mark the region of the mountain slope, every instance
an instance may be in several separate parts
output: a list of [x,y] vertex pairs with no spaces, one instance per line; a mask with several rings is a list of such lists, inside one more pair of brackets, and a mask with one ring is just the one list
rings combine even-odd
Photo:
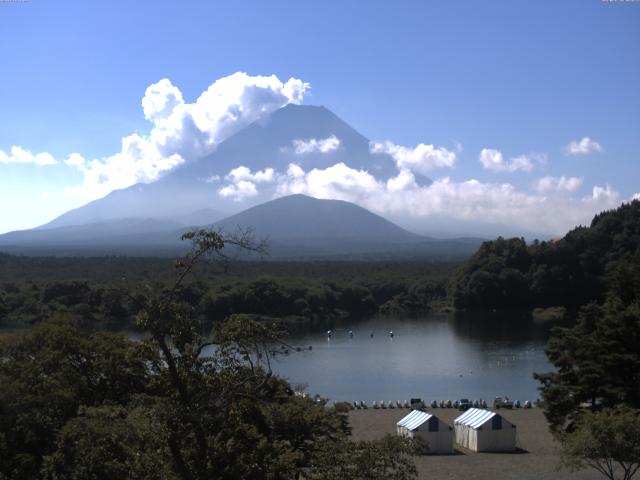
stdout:
[[236,227],[251,227],[257,236],[291,242],[307,239],[318,239],[329,238],[396,241],[414,242],[422,238],[403,229],[382,217],[352,203],[338,200],[322,200],[298,194],[279,198],[251,208],[216,223],[215,226],[228,231]]
[[257,239],[267,239],[269,243],[268,256],[274,259],[287,259],[333,258],[370,260],[424,258],[465,258],[472,254],[481,243],[481,239],[464,239],[436,240],[429,237],[420,236],[405,230],[384,218],[352,203],[338,200],[317,199],[303,195],[292,195],[264,203],[217,222],[214,226],[230,233],[239,228],[251,227]]
[[[273,259],[331,258],[376,260],[423,257],[436,258],[460,258],[469,256],[481,242],[467,239],[451,240],[436,240],[410,233],[382,217],[352,203],[336,200],[322,200],[300,195],[291,195],[266,202],[212,224],[205,224],[232,234],[237,228],[252,229],[257,240],[267,239],[269,243],[268,256]],[[189,245],[179,239],[190,226],[169,221],[127,219],[84,225],[32,230],[0,235],[0,250],[15,253],[71,255],[93,255],[118,254],[152,256],[174,256],[182,253]],[[210,212],[197,212],[190,218],[206,220]]]
[[[365,169],[380,179],[386,179],[396,174],[397,170],[392,158],[386,155],[370,153],[368,140],[326,108],[313,106],[288,105],[272,113],[269,117],[254,123],[222,142],[212,154],[179,167],[158,180],[148,184],[137,184],[130,187],[112,192],[103,198],[63,214],[42,227],[48,228],[101,222],[131,217],[152,218],[183,216],[200,209],[213,209],[230,213],[265,201],[273,196],[275,187],[271,184],[260,184],[261,194],[240,203],[231,198],[223,198],[218,191],[228,183],[224,179],[232,169],[242,166],[250,168],[253,172],[270,167],[283,174],[291,163],[296,163],[306,170],[317,168],[323,169],[342,161],[353,168]],[[294,141],[322,140],[334,136],[340,141],[336,151],[322,152],[295,153]],[[429,179],[419,178],[420,183],[428,183]]]
[[173,232],[186,226],[182,223],[172,220],[141,219],[129,218],[130,219],[114,220],[83,225],[76,225],[53,228],[44,228],[10,232],[0,236],[0,245],[11,245],[15,246],[46,245],[50,246],[59,245],[101,244],[113,242],[116,238],[125,238],[139,234],[152,235],[162,232]]
[[[276,111],[267,119],[255,122],[220,144],[216,151],[199,161],[190,164],[176,171],[174,175],[166,177],[165,181],[169,182],[181,178],[209,178],[214,175],[224,175],[241,164],[255,171],[269,167],[285,172],[290,162],[295,162],[306,170],[315,168],[323,169],[340,162],[348,163],[352,168],[368,170],[379,178],[387,178],[397,173],[392,159],[387,155],[372,155],[369,151],[369,140],[354,129],[325,107],[290,104]],[[334,135],[340,143],[336,150],[328,152],[310,152],[302,154],[296,154],[293,140],[325,139]]]

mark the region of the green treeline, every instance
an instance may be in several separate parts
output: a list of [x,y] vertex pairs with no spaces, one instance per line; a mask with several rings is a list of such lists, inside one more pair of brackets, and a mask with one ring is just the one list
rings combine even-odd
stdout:
[[[572,468],[589,466],[605,474],[615,467],[630,473],[640,462],[640,320],[640,201],[634,201],[615,210],[596,215],[589,228],[577,228],[557,242],[527,246],[517,240],[506,241],[501,239],[483,247],[461,272],[456,285],[456,303],[471,306],[483,303],[481,291],[486,291],[485,305],[497,307],[509,302],[504,296],[505,290],[514,292],[523,304],[530,306],[559,305],[577,307],[577,320],[571,328],[554,327],[545,352],[554,370],[533,375],[539,381],[544,411],[552,431],[561,444],[564,464]],[[504,269],[493,272],[494,265],[501,263]],[[617,429],[615,435],[610,435],[612,425]]]
[[640,201],[634,201],[615,210],[604,212],[594,217],[590,227],[578,227],[558,241],[525,243],[524,239],[499,239],[483,243],[479,250],[458,270],[452,283],[451,295],[455,308],[528,308],[558,306],[577,307],[593,301],[602,302],[609,295],[614,295],[627,304],[630,299],[638,297],[640,290]]
[[[559,240],[528,243],[517,238],[486,241],[471,258],[461,266],[451,263],[401,262],[238,262],[227,272],[221,272],[219,265],[205,262],[194,271],[194,279],[182,287],[181,294],[209,326],[233,313],[244,313],[284,319],[292,328],[331,325],[337,321],[369,316],[373,314],[418,315],[451,305],[459,309],[488,309],[554,307],[576,308],[594,301],[601,303],[611,294],[627,303],[640,292],[640,202],[636,201],[596,216],[589,227],[578,227]],[[25,257],[0,254],[0,326],[32,325],[61,312],[89,326],[100,328],[130,328],[137,311],[135,299],[123,297],[120,290],[136,291],[162,288],[172,277],[171,267],[165,259],[114,257],[93,258],[45,257]]]
[[[426,313],[446,303],[448,281],[455,266],[451,264],[405,263],[375,264],[336,262],[303,264],[291,263],[256,263],[235,264],[228,273],[224,273],[213,263],[199,265],[194,279],[182,286],[178,294],[181,300],[189,303],[207,327],[235,313],[253,314],[285,320],[291,329],[330,326],[341,320],[366,317],[376,313],[409,315]],[[122,291],[137,292],[163,289],[173,276],[165,259],[132,259],[130,264],[123,258],[34,258],[0,255],[0,326],[26,326],[35,324],[57,314],[64,314],[86,327],[115,329],[132,327],[139,308],[135,296],[122,295]]]

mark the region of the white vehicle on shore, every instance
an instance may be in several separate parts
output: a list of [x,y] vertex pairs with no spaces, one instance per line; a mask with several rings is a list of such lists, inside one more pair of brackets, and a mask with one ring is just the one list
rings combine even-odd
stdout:
[[497,409],[503,408],[508,409],[512,409],[514,405],[513,401],[509,400],[509,398],[505,396],[506,397],[495,397],[493,404],[493,407]]

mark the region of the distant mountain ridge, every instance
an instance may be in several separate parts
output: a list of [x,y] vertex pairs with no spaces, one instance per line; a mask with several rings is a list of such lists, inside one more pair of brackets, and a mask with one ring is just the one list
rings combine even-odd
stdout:
[[[269,243],[268,256],[273,259],[294,258],[357,258],[368,259],[426,257],[437,258],[462,258],[470,255],[482,241],[472,239],[436,240],[409,232],[386,219],[352,203],[338,200],[323,200],[301,195],[293,195],[275,199],[218,221],[192,227],[210,227],[230,233],[240,228],[251,229],[257,239],[267,239]],[[0,249],[12,253],[83,255],[118,254],[155,256],[178,255],[189,246],[178,239],[189,228],[172,221],[161,222],[151,219],[140,221],[129,219],[75,226],[31,230],[0,235]]]
[[321,200],[301,194],[296,194],[277,199],[255,206],[215,223],[214,227],[229,230],[237,226],[251,227],[258,236],[266,236],[273,239],[292,241],[313,238],[337,238],[346,239],[355,238],[376,240],[381,239],[392,241],[418,241],[421,237],[405,230],[382,217],[352,203],[339,200]]
[[[352,203],[336,200],[321,200],[301,195],[292,195],[272,200],[278,194],[275,181],[260,182],[257,194],[242,202],[221,195],[221,189],[230,183],[229,172],[242,165],[254,173],[270,168],[282,175],[293,162],[306,171],[327,168],[342,162],[353,168],[367,171],[381,182],[398,174],[397,166],[389,154],[371,154],[369,140],[325,107],[288,105],[251,124],[220,143],[212,154],[178,167],[156,181],[114,191],[102,198],[70,211],[37,228],[0,235],[0,250],[15,252],[97,255],[104,253],[135,255],[174,255],[187,248],[179,240],[182,233],[190,227],[212,226],[229,230],[239,226],[253,229],[257,236],[271,239],[270,254],[273,258],[352,256],[381,254],[390,258],[418,256],[469,256],[480,242],[472,240],[436,240],[407,231],[386,219]],[[334,136],[331,148],[299,148],[301,142],[316,146]],[[416,174],[417,183],[428,184],[430,180]]]

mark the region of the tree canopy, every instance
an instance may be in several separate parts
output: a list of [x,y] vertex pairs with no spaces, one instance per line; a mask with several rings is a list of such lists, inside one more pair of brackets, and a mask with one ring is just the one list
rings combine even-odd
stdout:
[[[122,288],[118,293],[136,305],[138,326],[149,335],[138,343],[116,334],[86,332],[71,318],[61,318],[41,323],[28,333],[4,338],[0,344],[0,466],[0,479],[178,479],[185,480],[249,478],[264,479],[330,478],[340,469],[343,478],[385,478],[403,480],[416,476],[410,457],[413,445],[393,436],[378,442],[351,442],[344,408],[326,407],[324,403],[295,393],[286,381],[275,376],[270,369],[270,360],[286,340],[281,324],[245,314],[234,314],[215,324],[213,331],[207,332],[198,311],[184,294],[183,285],[197,263],[209,253],[218,253],[229,240],[211,231],[199,231],[187,236],[193,243],[193,251],[178,263],[175,283],[165,288],[134,292]],[[242,248],[254,248],[243,238],[236,243]],[[329,452],[353,452],[336,456]]]
[[583,416],[576,431],[567,437],[563,443],[562,458],[564,465],[574,470],[578,470],[587,466],[596,470],[610,480],[629,480],[634,477],[640,468],[640,414],[638,410],[625,407],[616,408],[594,413],[588,413]]
[[[424,314],[446,303],[448,280],[454,268],[453,264],[393,262],[366,263],[340,262],[236,262],[225,274],[208,259],[202,259],[194,268],[192,274],[179,286],[181,299],[190,303],[207,327],[233,313],[243,313],[285,319],[290,329],[328,329],[347,319],[357,319],[377,313],[411,315]],[[136,329],[136,316],[140,307],[135,298],[119,295],[118,291],[123,289],[141,296],[150,290],[163,290],[170,287],[174,271],[166,269],[167,259],[82,258],[18,257],[0,254],[0,328],[30,326],[58,314],[74,318],[84,326],[97,330]]]
[[556,369],[552,372],[535,375],[541,383],[541,390],[547,418],[553,430],[558,433],[570,430],[582,411],[582,404],[593,410],[622,404],[640,409],[640,310],[637,303],[626,307],[619,301],[612,299],[603,306],[592,304],[584,309],[577,324],[571,328],[555,328],[548,344],[547,356]]
[[[616,478],[630,479],[638,471],[640,436],[640,201],[635,201],[612,212],[606,212],[595,217],[590,228],[575,229],[550,250],[562,254],[551,263],[542,263],[536,259],[542,247],[538,244],[530,250],[535,271],[559,269],[571,273],[557,288],[561,293],[570,288],[584,289],[568,299],[577,306],[582,304],[584,294],[591,301],[580,308],[577,324],[570,328],[554,328],[545,353],[556,370],[534,375],[540,381],[545,414],[556,437],[562,443],[564,464],[574,469],[589,466],[612,480]],[[532,295],[544,290],[544,276],[540,288],[533,287]],[[545,294],[539,300],[553,298]]]
[[625,301],[638,296],[640,291],[640,200],[635,200],[614,210],[601,213],[595,216],[589,227],[578,227],[568,233],[561,239],[527,244],[522,238],[506,239],[502,238],[482,244],[478,251],[458,270],[452,284],[452,301],[457,308],[507,308],[512,307],[527,308],[557,306],[579,307],[593,301],[602,302],[611,291]]

